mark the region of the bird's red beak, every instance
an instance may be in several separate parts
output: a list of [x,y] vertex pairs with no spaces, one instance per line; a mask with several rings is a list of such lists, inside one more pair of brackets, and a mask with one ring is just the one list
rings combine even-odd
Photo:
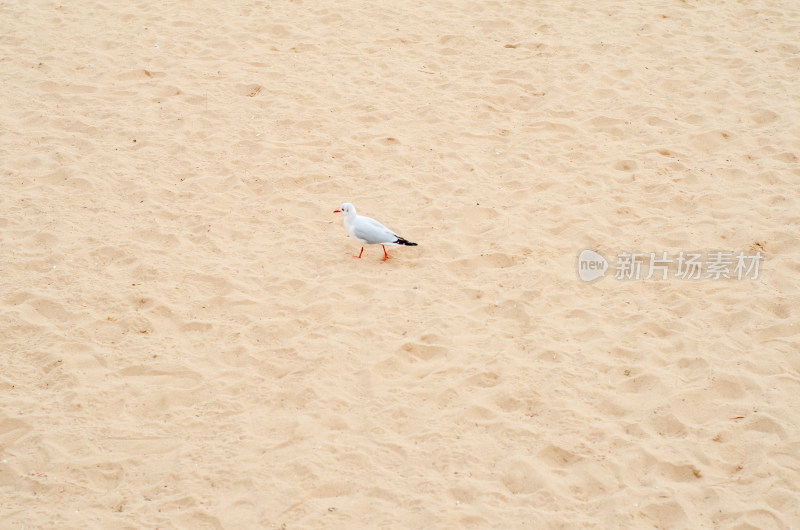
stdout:
[[341,213],[341,210],[337,209],[336,211],[335,209],[333,213]]

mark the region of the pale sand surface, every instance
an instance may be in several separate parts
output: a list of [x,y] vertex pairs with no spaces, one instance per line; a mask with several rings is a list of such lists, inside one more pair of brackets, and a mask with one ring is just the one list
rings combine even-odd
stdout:
[[[0,522],[1,528],[800,528],[800,102],[800,7],[795,1],[465,2],[200,2],[64,2],[12,0],[0,3],[0,308]],[[615,257],[619,251],[762,251],[764,260],[757,280],[579,281],[575,261],[584,247]],[[347,200],[421,246],[389,249],[391,259],[382,264],[380,247],[368,247],[362,260],[333,210]]]

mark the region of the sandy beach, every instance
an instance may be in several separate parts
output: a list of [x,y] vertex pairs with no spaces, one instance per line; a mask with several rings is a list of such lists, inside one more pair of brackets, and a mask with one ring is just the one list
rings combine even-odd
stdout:
[[[784,1],[409,2],[325,0],[209,2],[0,1],[0,491],[0,528],[359,529],[553,528],[800,529],[800,4]],[[347,201],[419,245],[363,251],[332,211]],[[604,277],[584,282],[578,255],[588,248],[608,261]],[[697,280],[680,276],[678,257],[699,254],[705,267]],[[714,253],[732,260],[721,277],[710,275]],[[759,263],[739,278],[734,270],[739,254]],[[642,255],[641,276],[621,266],[630,254]],[[671,260],[653,275],[651,254]]]

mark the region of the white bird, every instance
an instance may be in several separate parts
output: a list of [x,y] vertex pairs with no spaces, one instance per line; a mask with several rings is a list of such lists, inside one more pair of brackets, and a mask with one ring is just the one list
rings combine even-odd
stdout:
[[[344,203],[340,208],[334,211],[334,213],[344,213],[344,225],[350,235],[359,241],[363,244],[381,244],[384,251],[384,256],[383,261],[389,258],[384,245],[394,245],[417,246],[417,243],[410,242],[395,233],[376,220],[365,216],[358,215],[354,206],[349,203]],[[352,256],[360,259],[364,249],[362,245],[361,250],[358,256]]]

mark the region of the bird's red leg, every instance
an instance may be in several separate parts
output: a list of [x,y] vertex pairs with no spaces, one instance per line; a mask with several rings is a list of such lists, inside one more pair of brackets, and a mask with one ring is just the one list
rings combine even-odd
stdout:
[[383,257],[382,261],[386,261],[388,259],[388,255],[387,253],[384,245],[382,245],[382,247],[384,251],[384,259]]
[[357,258],[360,259],[363,253],[364,247],[361,247],[361,250],[358,256],[353,256],[353,258]]

